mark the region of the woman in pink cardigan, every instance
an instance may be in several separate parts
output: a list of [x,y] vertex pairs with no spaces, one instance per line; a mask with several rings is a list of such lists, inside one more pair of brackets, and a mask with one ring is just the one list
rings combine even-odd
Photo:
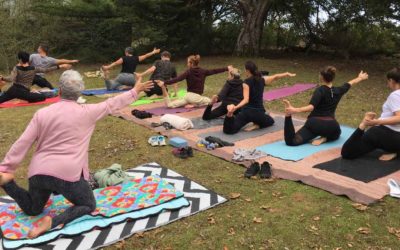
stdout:
[[[77,218],[94,211],[96,207],[96,201],[87,181],[89,176],[88,155],[89,143],[97,121],[134,102],[141,91],[149,90],[152,86],[151,82],[141,83],[140,79],[133,89],[103,102],[96,104],[87,104],[81,105],[76,102],[84,88],[84,83],[80,74],[76,71],[68,70],[61,75],[60,84],[61,101],[37,111],[21,137],[15,142],[0,164],[0,185],[5,191],[20,207],[27,215],[34,216],[39,215],[43,210],[46,203],[53,192],[57,192],[62,195],[74,205],[61,214],[53,218],[47,216],[43,218],[37,226],[31,229],[28,236],[34,238],[55,227],[61,227]],[[18,186],[14,180],[14,172],[34,143],[36,143],[36,149],[31,160],[28,173],[29,181],[29,190],[27,191]]]

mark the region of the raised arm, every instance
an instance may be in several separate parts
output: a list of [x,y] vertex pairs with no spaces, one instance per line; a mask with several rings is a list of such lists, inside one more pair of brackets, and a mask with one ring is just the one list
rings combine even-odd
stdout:
[[121,58],[112,63],[108,65],[104,65],[101,67],[105,70],[108,70],[114,67],[122,64],[123,63],[123,59]]
[[206,70],[205,71],[205,75],[208,76],[212,75],[217,74],[228,71],[231,66],[229,66],[227,67],[214,69],[208,70],[210,69]]
[[150,90],[153,86],[152,81],[142,83],[140,78],[139,78],[133,89],[126,92],[115,97],[110,98],[103,102],[96,104],[90,104],[86,105],[90,116],[91,116],[94,121],[98,121],[108,115],[114,113],[118,110],[127,106],[137,100],[138,96],[140,92]]
[[275,81],[283,78],[290,77],[295,77],[296,75],[296,74],[288,72],[284,73],[275,74],[270,76],[263,76],[263,77],[265,81],[265,85],[270,85]]
[[358,77],[348,82],[350,85],[354,85],[359,83],[365,80],[367,80],[369,76],[368,75],[366,72],[361,71],[358,76]]
[[37,140],[38,134],[38,122],[37,113],[36,113],[27,127],[23,133],[20,137],[12,146],[6,155],[4,159],[0,164],[0,172],[14,173],[18,166],[23,160],[29,150],[33,144]]
[[143,61],[148,58],[156,54],[160,53],[160,49],[154,48],[153,51],[148,53],[144,55],[139,56],[139,62]]

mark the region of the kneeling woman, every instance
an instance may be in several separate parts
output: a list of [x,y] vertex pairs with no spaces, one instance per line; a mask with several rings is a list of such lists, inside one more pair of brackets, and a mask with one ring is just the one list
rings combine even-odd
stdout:
[[[228,79],[218,95],[214,95],[211,100],[211,103],[207,107],[204,112],[202,119],[205,120],[210,120],[218,118],[227,114],[227,106],[232,104],[237,105],[242,101],[243,97],[243,80],[240,79],[240,73],[238,69],[232,68],[228,74]],[[212,110],[213,104],[220,102],[222,103],[216,108]]]
[[[13,198],[25,214],[32,216],[41,214],[52,193],[57,192],[63,196],[74,205],[53,218],[46,216],[38,222],[38,226],[30,230],[28,237],[34,238],[50,229],[67,224],[77,218],[90,213],[96,209],[96,202],[92,191],[87,181],[89,177],[88,150],[91,136],[94,131],[96,122],[110,114],[130,104],[137,99],[139,93],[152,87],[151,81],[143,84],[138,81],[133,89],[101,103],[81,105],[76,102],[84,88],[84,84],[81,75],[76,71],[68,70],[62,74],[59,85],[62,101],[41,109],[36,112],[23,134],[13,145],[0,164],[0,185],[9,196]],[[18,186],[13,179],[15,170],[22,161],[34,143],[36,143],[36,148],[29,166],[29,191]]]
[[[323,84],[315,90],[309,105],[300,108],[296,108],[291,105],[289,101],[285,100],[284,101],[286,108],[286,114],[284,132],[285,141],[288,146],[296,146],[308,143],[309,142],[319,136],[321,137],[317,140],[313,140],[312,144],[317,146],[327,141],[332,141],[336,140],[340,137],[341,131],[339,123],[335,120],[335,112],[339,102],[343,96],[350,89],[352,85],[356,84],[364,80],[368,79],[368,74],[361,71],[358,77],[339,87],[333,87],[333,81],[337,70],[331,66],[327,66],[320,73],[320,80]],[[292,120],[291,114],[300,113],[302,112],[311,112],[304,126],[296,133]]]
[[[227,134],[233,134],[237,133],[247,124],[251,122],[259,128],[265,128],[274,124],[273,118],[265,113],[266,112],[263,103],[263,94],[265,85],[270,85],[276,80],[286,77],[293,77],[297,75],[288,72],[269,76],[262,76],[254,62],[248,61],[245,65],[246,74],[248,78],[244,80],[243,89],[243,99],[239,104],[235,105],[232,104],[227,107],[228,112],[225,118],[223,128],[223,132]],[[241,109],[237,115],[234,115],[235,111],[239,110]]]
[[[342,157],[346,159],[354,159],[362,156],[376,149],[384,150],[387,154],[381,155],[380,160],[387,161],[396,158],[400,152],[400,68],[393,68],[387,75],[388,86],[392,91],[382,108],[382,113],[379,119],[375,119],[376,114],[371,112],[366,113],[365,117],[357,129],[344,145],[342,149]],[[367,131],[367,127],[371,127]]]

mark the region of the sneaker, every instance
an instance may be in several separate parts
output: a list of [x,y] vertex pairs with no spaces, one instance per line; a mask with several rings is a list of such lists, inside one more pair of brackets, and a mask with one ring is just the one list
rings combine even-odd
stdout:
[[158,139],[158,145],[161,146],[165,146],[166,145],[166,141],[164,136],[158,136],[157,141]]
[[187,154],[189,157],[193,157],[193,151],[192,147],[187,147],[186,152],[187,150]]
[[260,178],[263,179],[267,179],[271,178],[272,174],[271,173],[271,166],[269,162],[263,162],[261,165],[260,173],[258,174],[260,174]]
[[257,175],[257,174],[260,170],[260,166],[258,162],[255,162],[251,164],[249,168],[247,168],[247,170],[245,172],[244,176],[247,178],[249,178],[253,176]]
[[153,136],[149,138],[148,141],[149,144],[154,147],[154,146],[158,146],[159,144],[158,140],[158,136]]

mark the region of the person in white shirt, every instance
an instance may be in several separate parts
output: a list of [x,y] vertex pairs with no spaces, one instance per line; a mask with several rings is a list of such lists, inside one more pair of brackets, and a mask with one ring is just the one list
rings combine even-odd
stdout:
[[363,120],[351,137],[347,140],[342,149],[342,157],[346,159],[354,159],[366,154],[376,149],[380,149],[386,152],[380,158],[380,160],[387,161],[395,159],[396,157],[400,155],[400,67],[396,67],[387,73],[387,78],[388,86],[392,91],[382,108],[382,113],[380,117],[376,119],[376,114],[372,112],[367,112]]

